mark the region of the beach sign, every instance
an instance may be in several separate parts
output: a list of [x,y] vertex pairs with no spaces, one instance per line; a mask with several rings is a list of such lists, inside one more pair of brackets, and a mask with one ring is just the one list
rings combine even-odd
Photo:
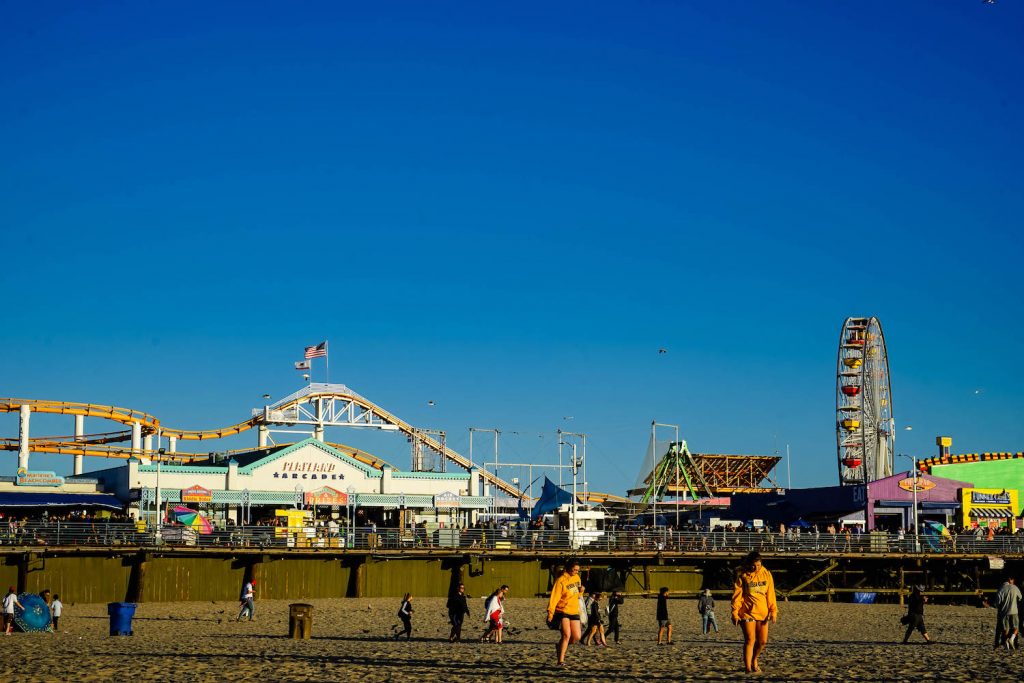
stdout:
[[15,484],[22,486],[37,486],[58,487],[65,485],[65,478],[57,475],[52,471],[29,471],[23,467],[17,470],[16,475]]

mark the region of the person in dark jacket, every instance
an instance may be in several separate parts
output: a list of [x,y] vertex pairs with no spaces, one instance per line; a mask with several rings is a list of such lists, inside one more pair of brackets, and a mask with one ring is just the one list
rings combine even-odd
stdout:
[[464,585],[460,583],[457,588],[448,598],[447,607],[451,630],[449,640],[451,642],[461,642],[461,632],[464,618],[470,614],[464,589]]
[[613,591],[609,599],[607,611],[608,617],[608,625],[606,630],[606,634],[613,634],[615,643],[619,643],[620,635],[619,607],[623,604],[624,600],[623,596],[617,591]]
[[712,595],[710,589],[704,589],[698,599],[698,611],[702,619],[702,632],[706,637],[710,632],[712,626],[716,634],[719,632],[714,610],[715,610],[715,603]]
[[906,632],[903,640],[903,644],[907,644],[912,633],[916,629],[921,633],[926,643],[930,644],[934,641],[930,639],[926,629],[924,618],[924,606],[927,601],[927,597],[923,593],[923,588],[920,586],[914,586],[908,600],[908,612],[905,618],[907,626]]
[[583,639],[584,645],[589,645],[596,639],[598,646],[607,646],[605,635],[605,612],[601,604],[602,594],[598,592],[594,594],[588,603],[588,630]]
[[406,593],[404,597],[398,612],[398,616],[402,622],[403,628],[395,633],[393,637],[397,640],[404,634],[407,640],[411,640],[412,626],[411,620],[413,611],[412,598],[411,593]]
[[659,646],[663,644],[663,636],[666,644],[672,644],[672,624],[668,612],[667,602],[669,591],[668,587],[661,587],[657,600],[656,616],[659,626],[657,642]]

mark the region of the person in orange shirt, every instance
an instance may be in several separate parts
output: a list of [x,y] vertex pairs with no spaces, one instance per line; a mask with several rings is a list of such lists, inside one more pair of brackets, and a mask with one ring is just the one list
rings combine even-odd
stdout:
[[760,672],[758,658],[768,642],[768,623],[776,623],[778,615],[774,585],[771,573],[762,566],[760,554],[755,551],[748,554],[737,571],[731,604],[732,622],[741,626],[744,637],[743,657],[746,672]]
[[547,622],[550,629],[560,631],[560,639],[556,647],[557,665],[563,667],[568,644],[580,642],[581,630],[579,608],[582,586],[579,574],[579,563],[573,559],[566,562],[563,574],[554,582],[547,610]]

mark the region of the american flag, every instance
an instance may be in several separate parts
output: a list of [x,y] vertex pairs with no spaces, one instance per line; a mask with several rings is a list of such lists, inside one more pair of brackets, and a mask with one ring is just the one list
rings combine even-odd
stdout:
[[304,360],[300,361],[294,363],[294,365],[296,370],[311,370],[311,364],[309,360]]
[[328,355],[327,346],[327,340],[315,346],[305,347],[304,359],[309,359],[322,357],[326,357]]

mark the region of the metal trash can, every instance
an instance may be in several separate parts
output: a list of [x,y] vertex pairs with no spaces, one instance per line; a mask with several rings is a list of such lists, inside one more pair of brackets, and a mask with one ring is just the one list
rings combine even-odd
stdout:
[[290,605],[289,624],[289,634],[292,639],[311,639],[313,606],[308,604],[297,603]]
[[133,636],[132,621],[136,608],[136,604],[132,603],[116,602],[114,603],[108,603],[109,631],[109,636]]

